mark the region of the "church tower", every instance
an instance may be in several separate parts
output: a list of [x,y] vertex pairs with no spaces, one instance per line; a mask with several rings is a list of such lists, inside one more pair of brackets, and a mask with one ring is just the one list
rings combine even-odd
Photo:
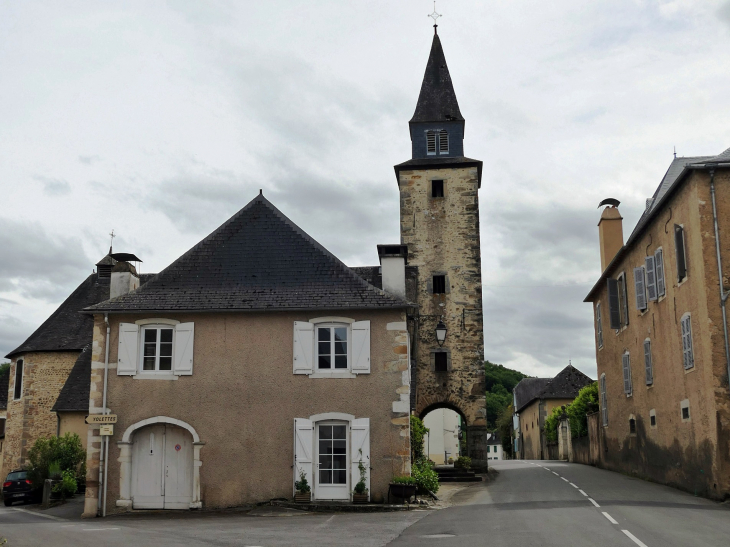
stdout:
[[[414,115],[409,123],[413,158],[395,167],[400,193],[400,218],[401,244],[407,247],[408,266],[417,270],[417,311],[409,322],[412,335],[412,410],[422,419],[431,409],[448,408],[456,411],[462,416],[462,432],[466,437],[466,454],[472,458],[474,467],[486,468],[487,460],[481,271],[478,194],[481,184],[482,162],[464,156],[463,144],[465,121],[460,111],[439,36],[435,33]],[[442,341],[437,333],[443,334],[443,326],[447,331]]]

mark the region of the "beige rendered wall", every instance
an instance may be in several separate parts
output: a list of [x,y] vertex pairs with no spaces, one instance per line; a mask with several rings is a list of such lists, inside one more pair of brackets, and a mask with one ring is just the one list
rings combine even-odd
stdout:
[[[477,167],[425,169],[399,172],[401,243],[408,245],[408,265],[418,267],[419,280],[417,300],[423,317],[419,322],[416,346],[416,379],[415,410],[422,417],[430,409],[445,406],[460,410],[466,419],[469,430],[467,441],[471,445],[476,436],[483,436],[481,454],[470,453],[473,459],[486,459],[486,429],[481,271],[479,229],[478,176]],[[435,338],[435,328],[441,315],[449,331],[443,347],[451,351],[451,371],[435,373],[431,363],[431,350],[439,347]],[[432,295],[431,279],[434,274],[447,274],[447,295]],[[431,198],[431,180],[444,180],[444,198]]]
[[[120,492],[120,452],[117,443],[129,426],[145,419],[161,415],[184,421],[196,430],[202,442],[200,476],[202,500],[205,507],[225,507],[277,498],[290,498],[293,494],[293,418],[307,418],[318,413],[339,412],[370,419],[371,477],[371,498],[382,502],[392,476],[410,472],[408,397],[408,356],[406,331],[393,329],[404,327],[405,315],[401,310],[390,311],[338,311],[336,315],[371,322],[371,373],[351,379],[317,379],[292,373],[293,323],[335,314],[328,312],[175,315],[167,318],[195,323],[194,367],[192,376],[182,376],[177,381],[141,380],[116,374],[119,322],[131,322],[160,315],[110,316],[111,333],[108,406],[119,417],[109,447],[108,513],[123,510],[114,506]],[[101,412],[105,328],[102,317],[97,315],[94,329],[90,411]],[[98,486],[98,457],[101,444],[97,429],[91,429],[89,435],[87,474],[86,515],[95,515]]]
[[[526,407],[520,413],[520,430],[522,434],[523,442],[523,459],[542,459],[547,457],[547,454],[542,454],[541,438],[545,423],[545,418],[551,414],[554,408],[569,404],[573,399],[546,399],[544,400],[536,400]],[[540,416],[540,403],[544,403],[544,415]]]
[[[51,410],[80,352],[36,352],[14,357],[11,361],[8,402],[7,407],[6,435],[3,450],[4,455],[1,475],[24,465],[27,451],[39,437],[55,436],[57,432],[57,416]],[[13,400],[16,364],[18,359],[23,359],[23,391],[20,400]]]
[[81,440],[84,451],[87,447],[88,433],[89,426],[86,424],[85,419],[89,412],[58,412],[59,434],[61,437],[67,433],[74,433],[78,434]]
[[[730,457],[728,446],[728,399],[724,349],[709,181],[707,173],[695,172],[637,241],[612,274],[615,279],[622,270],[627,276],[629,325],[617,333],[610,329],[606,288],[599,291],[603,322],[603,347],[596,350],[599,379],[605,373],[607,389],[608,426],[602,429],[606,451],[601,450],[602,465],[677,486],[696,493],[717,497],[730,493],[727,462]],[[649,302],[647,311],[636,310],[633,268],[644,264],[645,255],[652,254],[661,246],[664,256],[666,295],[657,301]],[[692,317],[694,368],[684,371],[680,319],[688,311]],[[678,284],[673,227],[675,223],[684,226],[687,258],[687,278]],[[724,172],[718,183],[718,211],[721,225],[730,230],[730,180]],[[633,395],[624,395],[621,358],[625,350],[630,352]],[[646,386],[643,345],[645,338],[651,339],[654,383]],[[725,233],[723,253],[726,270],[730,267],[730,234]],[[680,403],[689,399],[691,421],[682,421]],[[629,420],[633,416],[638,427],[635,436],[629,433]],[[656,411],[656,428],[650,427],[650,410]]]
[[454,411],[443,408],[429,412],[424,419],[424,424],[429,430],[424,439],[424,446],[429,458],[437,464],[443,464],[448,462],[445,459],[445,451],[451,457],[455,459],[459,456],[459,441],[458,436],[460,416]]

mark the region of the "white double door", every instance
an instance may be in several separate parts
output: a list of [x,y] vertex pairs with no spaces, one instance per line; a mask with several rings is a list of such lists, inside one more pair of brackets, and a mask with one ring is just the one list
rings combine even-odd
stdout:
[[132,493],[133,507],[137,509],[188,509],[192,501],[193,481],[193,454],[192,437],[187,431],[179,427],[167,424],[158,424],[145,427],[135,432],[132,453]]

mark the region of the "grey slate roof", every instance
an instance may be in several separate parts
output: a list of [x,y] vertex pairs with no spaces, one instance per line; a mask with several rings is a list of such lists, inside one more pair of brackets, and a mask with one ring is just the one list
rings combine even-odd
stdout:
[[723,163],[730,162],[730,147],[722,153],[712,157],[708,157],[702,158],[702,161],[696,161],[692,163]]
[[550,378],[524,378],[514,387],[515,401],[515,412],[519,412],[531,402],[537,398],[541,392],[551,380]]
[[89,406],[91,364],[91,348],[88,344],[83,350],[74,365],[51,411],[81,411],[88,412]]
[[[97,273],[89,276],[56,310],[26,341],[6,356],[8,358],[21,353],[41,351],[80,351],[91,341],[93,328],[93,319],[87,315],[79,313],[82,309],[108,299],[110,287],[108,278],[100,278]],[[155,275],[153,274],[142,274],[139,282],[143,284]]]
[[226,222],[147,283],[132,293],[86,308],[86,312],[197,311],[275,311],[310,309],[405,308],[408,303],[369,284],[298,227],[260,194]]
[[576,397],[580,389],[590,384],[594,381],[571,365],[570,364],[553,378],[523,378],[514,389],[516,401],[515,412],[519,412],[533,401],[537,399],[572,399]]
[[433,39],[432,46],[426,68],[419,97],[415,111],[410,123],[423,122],[465,121],[460,111],[443,50],[439,37],[436,33]]
[[7,409],[7,405],[9,385],[9,377],[10,371],[9,366],[6,371],[2,374],[0,374],[0,410]]
[[462,156],[459,157],[416,158],[403,162],[394,166],[397,181],[399,184],[399,175],[400,171],[412,170],[425,168],[429,169],[442,168],[477,167],[478,173],[478,183],[481,188],[483,161]]

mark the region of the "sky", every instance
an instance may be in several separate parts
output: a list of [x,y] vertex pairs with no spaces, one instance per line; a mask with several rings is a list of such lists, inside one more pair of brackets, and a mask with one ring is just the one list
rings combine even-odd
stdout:
[[[133,252],[143,259],[142,272],[159,272],[256,196],[259,190],[285,214],[349,266],[378,264],[376,244],[399,242],[399,197],[393,166],[410,158],[409,120],[414,110],[433,36],[430,0],[340,0],[49,2],[0,0],[0,356],[20,345],[84,279],[108,250],[112,228],[115,252]],[[439,33],[466,126],[465,155],[484,161],[480,202],[486,359],[537,376],[553,376],[569,363],[595,378],[595,347],[591,305],[582,301],[600,274],[597,204],[606,196],[620,199],[626,238],[670,164],[675,146],[678,155],[715,155],[730,147],[730,0],[511,0],[439,0]]]

